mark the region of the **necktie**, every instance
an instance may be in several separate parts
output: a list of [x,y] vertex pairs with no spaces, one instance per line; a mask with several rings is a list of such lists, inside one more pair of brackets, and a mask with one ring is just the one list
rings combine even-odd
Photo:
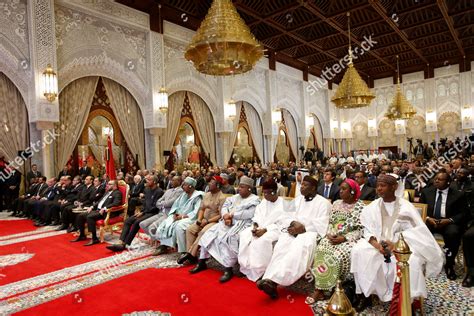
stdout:
[[442,191],[438,191],[438,197],[435,204],[434,212],[434,216],[437,220],[438,219],[441,217],[441,213],[442,195]]
[[329,185],[326,185],[325,188],[324,192],[324,196],[325,198],[329,198]]

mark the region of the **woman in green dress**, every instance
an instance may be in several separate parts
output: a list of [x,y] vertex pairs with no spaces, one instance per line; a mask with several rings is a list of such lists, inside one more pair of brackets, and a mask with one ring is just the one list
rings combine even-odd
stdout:
[[350,254],[353,246],[362,235],[362,226],[360,222],[360,214],[364,206],[363,202],[359,200],[361,194],[359,185],[353,179],[346,179],[340,186],[340,199],[334,202],[331,212],[328,229],[328,233],[318,244],[315,251],[312,273],[315,279],[315,290],[306,300],[306,304],[313,304],[317,301],[324,299],[324,291],[330,291],[335,287],[338,279],[345,280],[350,272]]

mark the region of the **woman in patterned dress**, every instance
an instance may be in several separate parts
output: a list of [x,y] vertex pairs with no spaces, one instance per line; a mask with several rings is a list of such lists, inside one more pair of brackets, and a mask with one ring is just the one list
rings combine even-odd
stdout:
[[315,290],[306,300],[306,304],[313,304],[317,301],[324,299],[324,291],[329,291],[334,288],[338,279],[345,280],[349,274],[350,268],[350,256],[352,248],[362,234],[362,226],[360,222],[360,214],[364,206],[363,202],[359,200],[361,194],[359,185],[353,179],[346,179],[340,186],[340,200],[334,201],[329,222],[328,233],[318,244],[315,250],[312,272],[315,278]]

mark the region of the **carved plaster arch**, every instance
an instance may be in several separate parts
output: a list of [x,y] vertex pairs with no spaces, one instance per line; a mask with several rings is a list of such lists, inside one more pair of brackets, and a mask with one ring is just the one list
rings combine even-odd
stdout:
[[[247,87],[237,87],[236,91],[237,91],[233,96],[234,99],[247,102],[249,104],[254,108],[259,115],[260,119],[262,118],[261,117],[260,113],[264,113],[265,111],[264,103],[261,99],[260,97],[254,89]],[[263,121],[261,119],[262,122],[262,127],[263,125]]]
[[[31,73],[29,69],[24,71],[20,69],[18,60],[11,53],[7,51],[3,45],[0,45],[0,72],[3,72],[13,83],[19,91],[25,103],[31,120],[31,113],[34,111],[31,111],[29,99],[30,88],[32,85],[28,83],[31,82]],[[31,67],[31,65],[28,66]]]
[[324,135],[324,131],[322,123],[321,125],[321,121],[318,116],[318,115],[312,112],[309,113],[309,114],[317,124],[314,125],[312,129],[316,138],[317,145],[318,145],[320,149],[325,148],[323,147]]
[[193,77],[181,78],[175,79],[170,82],[168,86],[168,92],[170,97],[174,93],[181,91],[188,91],[193,93],[200,97],[206,104],[211,112],[214,122],[215,126],[217,126],[217,114],[222,112],[223,109],[219,109],[217,105],[216,97],[212,95],[211,91],[212,92],[206,82],[203,83],[202,80],[198,80]]
[[142,114],[147,113],[147,91],[146,86],[139,86],[134,80],[130,80],[130,72],[123,71],[123,67],[119,64],[112,68],[110,64],[100,63],[98,64],[89,64],[76,67],[71,64],[63,68],[58,71],[58,77],[59,93],[69,84],[75,80],[89,76],[98,76],[107,78],[115,81],[127,89],[130,94],[135,98],[140,108],[144,122],[146,121]]
[[297,107],[295,102],[291,99],[287,97],[285,97],[285,98],[279,101],[278,104],[277,108],[284,109],[288,111],[291,115],[294,121],[297,131],[297,137],[303,137],[306,135],[300,133],[301,129],[299,125],[300,119],[300,115],[298,115],[296,111]]

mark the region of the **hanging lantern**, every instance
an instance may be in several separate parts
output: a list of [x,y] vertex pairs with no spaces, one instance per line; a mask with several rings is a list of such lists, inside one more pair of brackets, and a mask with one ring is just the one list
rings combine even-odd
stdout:
[[157,106],[160,112],[165,113],[168,111],[168,94],[165,88],[163,86],[159,91],[157,98]]
[[54,101],[58,95],[58,86],[57,75],[52,68],[50,64],[48,64],[46,70],[43,72],[42,77],[42,93],[49,102],[54,102]]
[[225,117],[230,120],[231,120],[235,119],[236,115],[236,104],[234,100],[232,99],[227,103],[225,105]]
[[337,108],[341,108],[345,109],[365,107],[369,106],[371,102],[375,97],[375,96],[369,89],[366,83],[362,79],[353,64],[352,59],[351,41],[350,24],[350,15],[348,12],[348,16],[349,52],[348,50],[349,58],[348,68],[346,71],[341,82],[338,87],[335,94],[331,100]]
[[407,120],[413,118],[416,114],[416,110],[412,106],[407,100],[403,94],[401,90],[400,83],[398,55],[397,56],[397,86],[395,95],[389,107],[385,116],[391,120]]
[[272,123],[279,125],[278,124],[282,121],[282,114],[280,110],[278,109],[276,109],[272,111]]
[[230,0],[214,0],[204,20],[194,36],[185,53],[185,58],[193,63],[194,67],[200,72],[208,75],[221,76],[231,75],[244,73],[251,70],[263,55],[263,49],[261,44],[256,40]]

